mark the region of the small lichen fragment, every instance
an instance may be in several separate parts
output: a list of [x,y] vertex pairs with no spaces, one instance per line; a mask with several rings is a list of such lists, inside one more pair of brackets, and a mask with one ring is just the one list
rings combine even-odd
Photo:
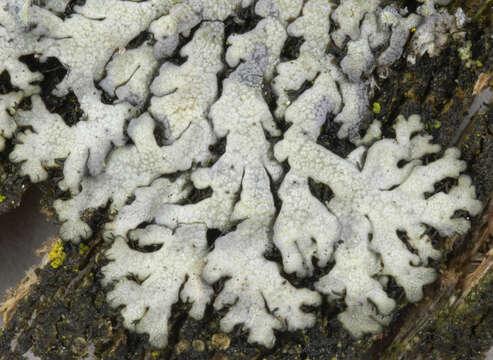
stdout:
[[381,110],[381,106],[378,102],[374,102],[372,107],[372,111],[376,114],[378,115],[379,114]]
[[67,254],[65,253],[63,244],[61,241],[57,241],[52,249],[49,253],[50,262],[50,266],[56,269],[63,265],[64,262],[66,258]]
[[80,255],[84,255],[89,251],[89,247],[83,243],[80,243],[79,246],[79,253]]

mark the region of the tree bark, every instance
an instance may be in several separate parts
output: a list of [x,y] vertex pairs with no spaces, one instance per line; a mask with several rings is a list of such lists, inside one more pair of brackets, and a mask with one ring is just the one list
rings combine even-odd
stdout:
[[[105,292],[99,282],[100,269],[105,263],[104,252],[107,246],[101,239],[100,231],[107,215],[104,211],[94,212],[91,227],[97,230],[92,238],[83,245],[64,243],[58,254],[50,252],[57,240],[53,240],[43,249],[44,259],[9,296],[2,306],[6,326],[0,331],[0,360],[21,359],[29,353],[44,359],[309,359],[480,359],[493,344],[493,170],[493,107],[474,111],[478,97],[485,96],[484,90],[493,86],[492,2],[488,0],[453,1],[449,8],[452,14],[460,5],[471,19],[463,36],[455,33],[439,56],[430,58],[426,55],[412,65],[403,60],[392,67],[386,79],[378,78],[378,86],[370,103],[376,102],[382,107],[378,117],[384,124],[384,135],[391,135],[393,122],[398,114],[420,114],[436,141],[446,147],[455,146],[460,148],[480,198],[485,205],[483,213],[472,220],[472,230],[462,238],[442,238],[432,233],[435,245],[446,254],[441,261],[433,264],[440,274],[439,280],[425,288],[425,298],[417,304],[408,304],[401,289],[391,283],[389,287],[391,295],[399,304],[393,322],[380,335],[354,339],[342,328],[336,317],[343,307],[343,303],[325,303],[316,311],[317,321],[313,328],[292,333],[280,333],[275,348],[268,349],[248,344],[246,334],[239,329],[228,335],[219,331],[219,315],[209,308],[202,322],[186,317],[187,304],[177,303],[174,308],[168,348],[160,350],[152,348],[144,336],[124,330],[118,309],[111,309],[105,301]],[[8,148],[0,157],[3,174],[0,178],[0,193],[8,197],[0,207],[0,213],[17,204],[28,181],[17,175],[15,167],[7,163]],[[471,41],[471,58],[464,60],[459,57],[457,50]],[[329,142],[334,138],[334,128],[329,125],[324,138]],[[48,204],[54,199],[55,184],[43,184],[52,190],[46,200]],[[60,256],[61,266],[53,267],[53,260]]]

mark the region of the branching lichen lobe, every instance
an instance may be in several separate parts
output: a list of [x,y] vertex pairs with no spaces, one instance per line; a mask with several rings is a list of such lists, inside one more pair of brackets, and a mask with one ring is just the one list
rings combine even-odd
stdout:
[[[104,68],[107,76],[99,85],[111,93],[113,86],[116,99],[112,104],[102,104],[102,108],[109,112],[93,123],[103,124],[117,108],[132,107],[129,115],[122,115],[124,133],[133,138],[130,144],[116,142],[117,147],[106,150],[103,157],[91,158],[91,152],[81,164],[88,165],[88,171],[84,170],[82,176],[71,176],[68,183],[64,178],[60,187],[71,190],[72,198],[55,204],[64,225],[62,235],[65,239],[79,241],[90,236],[92,231],[99,230],[84,223],[82,214],[107,205],[111,199],[110,214],[103,223],[105,239],[113,244],[107,254],[112,261],[102,269],[105,283],[116,281],[119,287],[127,287],[125,280],[132,281],[127,275],[136,273],[135,269],[128,267],[128,261],[132,256],[127,250],[147,249],[143,256],[148,259],[159,251],[171,251],[165,247],[173,243],[164,236],[150,236],[163,232],[175,232],[193,226],[205,226],[209,229],[218,229],[220,236],[212,242],[213,248],[207,248],[207,231],[197,232],[197,239],[204,251],[192,265],[177,262],[175,257],[164,256],[160,264],[168,261],[172,271],[181,271],[185,274],[195,269],[196,284],[187,289],[182,287],[191,278],[186,276],[182,280],[174,278],[176,289],[162,292],[172,299],[182,298],[187,312],[197,304],[196,293],[219,281],[224,285],[215,296],[217,309],[226,304],[240,304],[220,313],[225,318],[220,325],[224,331],[233,331],[233,325],[240,324],[249,332],[250,340],[273,346],[273,335],[263,336],[259,325],[247,321],[255,316],[243,316],[241,302],[249,297],[245,289],[263,288],[260,295],[264,300],[258,311],[265,323],[268,315],[278,319],[270,324],[271,329],[293,330],[298,327],[303,328],[312,324],[313,320],[305,320],[293,326],[297,321],[284,321],[298,311],[302,312],[307,308],[294,301],[295,295],[285,296],[275,307],[269,304],[278,301],[268,294],[272,287],[262,285],[263,279],[239,278],[234,275],[240,267],[242,255],[259,261],[259,266],[251,271],[259,270],[265,265],[269,273],[278,273],[276,262],[266,260],[263,253],[276,246],[280,251],[286,273],[294,272],[300,277],[309,276],[306,281],[301,279],[299,283],[313,289],[313,280],[310,276],[320,268],[325,269],[325,275],[336,274],[350,256],[352,250],[342,255],[352,235],[347,232],[357,224],[344,219],[343,210],[346,205],[336,206],[339,198],[346,198],[344,187],[352,187],[357,177],[356,172],[339,183],[335,175],[318,176],[324,172],[311,173],[310,166],[314,166],[329,154],[335,162],[353,164],[362,171],[373,162],[372,157],[367,155],[374,149],[396,141],[390,139],[378,140],[380,133],[378,123],[374,123],[366,133],[359,130],[363,118],[372,117],[368,95],[370,88],[365,79],[372,74],[374,63],[379,61],[369,58],[375,48],[381,54],[381,39],[368,39],[368,28],[374,26],[383,32],[375,33],[388,41],[397,32],[410,36],[404,29],[393,27],[392,22],[403,17],[395,7],[379,8],[378,0],[367,7],[360,7],[357,1],[347,1],[335,15],[330,15],[334,9],[322,8],[324,2],[312,0],[305,3],[294,1],[288,4],[274,0],[256,2],[253,6],[249,1],[237,2],[232,6],[207,8],[215,1],[198,4],[192,1],[185,2],[153,15],[151,27],[144,24],[137,34],[149,28],[159,45],[150,52],[143,48],[149,45],[145,42],[138,48],[113,47],[115,52],[105,57]],[[389,246],[388,237],[383,244],[376,235],[381,226],[374,223],[368,233],[371,237],[368,243],[363,242],[362,249],[377,257],[372,266],[355,266],[365,275],[379,279],[380,285],[376,284],[371,288],[386,287],[386,276],[394,276],[399,284],[405,288],[409,299],[415,301],[420,298],[421,286],[432,280],[431,274],[412,284],[412,291],[398,272],[388,268],[392,255],[385,260],[384,249],[391,249],[391,253],[401,251],[401,259],[406,251],[410,253],[414,263],[412,267],[422,267],[428,256],[437,257],[436,250],[420,248],[418,242],[408,244],[417,248],[412,251],[400,249],[401,245]],[[124,304],[123,313],[127,327],[151,334],[151,344],[162,346],[166,343],[166,321],[161,320],[162,328],[157,325],[149,325],[149,309],[132,317],[129,309],[141,300],[137,297],[131,303],[121,298],[136,295],[143,287],[153,283],[149,274],[157,276],[168,276],[152,266],[137,270],[138,285],[141,289],[125,290],[118,299],[114,289],[108,294],[114,305]],[[373,322],[376,318],[370,312],[375,310],[374,305],[378,308],[378,316],[390,314],[394,306],[391,300],[383,301],[384,295],[375,293],[367,308],[356,310],[350,306],[343,313],[358,320],[372,318],[364,327],[351,325],[351,319],[340,317],[347,329],[357,335],[367,331],[380,331],[380,326]],[[450,176],[461,179],[459,185],[466,195],[459,207],[468,210],[473,215],[479,211],[479,206],[466,178],[460,174],[464,169],[453,151],[449,151],[442,162]],[[251,5],[251,10],[257,13],[258,21],[240,34],[232,34],[225,39],[221,21],[230,16],[234,16],[241,6]],[[327,30],[325,41],[318,39],[322,51],[312,58],[317,58],[317,63],[302,62],[303,53],[318,50],[310,47],[310,25],[318,23],[309,17],[317,15],[329,30],[331,17],[335,23],[336,34],[332,40]],[[331,124],[326,124],[327,120],[341,123],[337,135],[330,138],[335,144],[338,138],[348,138],[353,145],[347,160],[334,154],[328,142],[328,150],[316,144],[326,140],[320,137],[320,128],[335,129]],[[126,64],[124,58],[129,60],[129,69],[147,69],[153,56],[158,58],[160,76],[142,77],[133,85],[128,78],[122,85],[117,64]],[[90,107],[100,106],[100,99],[86,92],[88,84],[81,84],[73,77],[64,79],[63,87],[73,87],[82,109],[90,117]],[[264,175],[268,173],[273,182],[279,181],[281,169],[280,164],[287,156],[290,168],[284,176],[279,190],[280,210],[279,215],[268,205],[272,200],[272,194],[266,197],[264,193],[276,188],[267,183]],[[414,169],[414,173],[420,171],[419,156],[412,155],[413,150],[423,156],[427,151],[436,152],[438,148],[427,145],[417,135],[411,148],[410,155],[400,155],[410,164],[406,169]],[[324,41],[338,43],[341,48],[345,48],[345,41],[349,41],[344,65],[339,64],[324,53],[325,48]],[[292,54],[293,59],[285,59],[280,56],[288,35],[299,37],[301,44],[299,51]],[[457,219],[443,226],[437,222],[432,224],[446,235],[456,231],[462,233],[468,228],[463,219]],[[304,218],[308,219],[315,220],[309,231],[315,232],[303,240],[297,238],[299,230],[304,228],[302,224],[295,229],[285,225]],[[218,41],[219,60],[215,65],[200,67],[200,62],[210,65],[204,51],[209,40],[213,42]],[[354,6],[363,20],[355,28],[342,24],[345,8]],[[324,184],[335,195],[320,202],[316,192],[310,191],[309,181],[313,180]],[[342,284],[331,282],[333,289],[337,288],[330,297],[332,302],[337,297],[345,298],[346,303],[351,303],[351,295],[347,294],[348,281],[342,280]],[[181,49],[187,53],[183,61],[178,64],[167,58],[181,41],[187,43]],[[85,17],[81,21],[102,21],[93,19],[93,2],[89,1],[76,9]],[[306,79],[283,79],[289,72],[289,66],[299,66]],[[192,188],[200,190],[211,189],[204,197],[199,197],[189,205],[186,200]],[[217,139],[224,139],[226,148],[215,157],[209,152]],[[350,204],[368,205],[377,198],[363,194],[372,191],[362,190],[361,198],[368,196],[367,200],[358,199],[359,193]],[[258,91],[266,81],[271,83],[276,98],[266,99],[262,90]],[[152,161],[146,164],[161,147],[164,158],[168,163],[161,167]],[[160,122],[165,136],[159,143],[154,140],[154,122]],[[305,143],[313,143],[313,149],[304,148],[302,144],[297,152],[294,145],[298,137],[305,137]],[[381,163],[375,165],[376,171],[397,171],[398,166]],[[316,294],[306,291],[304,303],[316,305],[319,301]],[[175,154],[189,156],[189,160],[178,165],[172,154],[177,147],[181,149]],[[305,215],[293,215],[307,199],[311,202]],[[60,165],[48,159],[41,159],[40,168],[55,166]],[[101,65],[92,64],[99,70],[91,74],[94,81],[103,80],[99,77]],[[150,106],[139,107],[139,98],[151,98]],[[33,104],[41,115],[45,110],[39,107],[38,98],[32,95]],[[192,126],[207,118],[211,120],[210,124],[203,123],[195,133]],[[218,255],[222,250],[224,254],[239,252],[236,256],[237,264],[225,255]],[[270,141],[257,143],[258,139],[280,139],[274,149]],[[272,119],[288,124],[281,133]],[[138,60],[132,60],[133,49],[149,55],[138,56]],[[402,183],[389,180],[384,187],[390,189]],[[68,160],[76,151],[65,160],[64,172],[75,164]],[[438,173],[432,170],[431,183],[442,179]],[[211,79],[199,82],[207,70],[211,70]],[[377,114],[380,119],[385,120],[385,101],[382,101],[382,113]],[[420,131],[421,126],[416,118],[408,122]],[[286,190],[289,183],[304,185],[304,190],[292,187]],[[46,16],[41,8],[33,11],[34,16]],[[291,306],[290,310],[279,315],[278,311],[285,305]],[[378,175],[369,175],[366,179],[367,184],[371,184]],[[56,115],[45,113],[47,121],[55,121]],[[166,310],[158,312],[162,314],[172,311],[172,303],[166,305]],[[217,32],[214,39],[206,40],[212,29]],[[296,247],[282,247],[293,238]],[[32,120],[25,117],[24,133]],[[22,125],[24,111],[19,112],[18,122]],[[203,308],[193,316],[199,318],[205,313]],[[263,231],[274,235],[273,242],[269,236],[263,238]],[[319,235],[325,230],[331,236],[327,239]],[[400,104],[392,111],[396,116],[401,110]],[[239,289],[231,284],[242,281],[243,285]],[[131,162],[127,162],[129,154],[137,154]],[[414,259],[420,251],[424,252],[420,260]],[[396,233],[403,230],[397,227],[388,231]],[[443,90],[444,85],[440,83],[432,86]],[[414,190],[416,197],[421,189],[416,185]],[[411,233],[411,239],[425,233]],[[129,247],[129,241],[137,242],[137,246]],[[328,289],[317,287],[320,292],[327,293]],[[121,271],[117,273],[111,270],[118,266]],[[384,325],[388,319],[375,321]],[[204,149],[194,153],[189,151],[199,148]],[[199,268],[207,264],[203,274]],[[208,161],[214,159],[211,167],[207,166]],[[187,101],[187,95],[197,101]],[[291,160],[299,156],[302,162]],[[294,91],[299,91],[296,97],[291,96]],[[217,74],[225,74],[224,78],[218,78]],[[116,7],[121,6],[120,2],[114,1]],[[135,176],[146,174],[135,181]],[[137,79],[133,70],[131,79]],[[168,174],[173,175],[170,182],[167,178]],[[300,195],[300,201],[291,201]],[[402,117],[396,125],[403,124]],[[65,149],[61,157],[67,157]],[[145,151],[150,155],[141,157]],[[214,263],[221,265],[212,269]],[[137,3],[127,6],[142,6]],[[308,155],[313,150],[316,156]],[[365,55],[361,59],[360,49]],[[216,94],[215,87],[222,92]],[[333,165],[327,164],[325,171]],[[285,279],[283,285],[290,286]],[[307,318],[314,319],[311,315],[306,314]],[[136,37],[129,37],[128,43]],[[308,80],[311,86],[304,86]],[[438,93],[438,98],[446,95]],[[263,212],[267,217],[259,217]],[[156,302],[151,308],[160,305]],[[125,76],[126,69],[120,73]],[[69,63],[69,67],[78,67]],[[270,133],[269,137],[264,137],[266,133]],[[177,342],[172,340],[172,346]],[[190,80],[186,80],[190,73]]]

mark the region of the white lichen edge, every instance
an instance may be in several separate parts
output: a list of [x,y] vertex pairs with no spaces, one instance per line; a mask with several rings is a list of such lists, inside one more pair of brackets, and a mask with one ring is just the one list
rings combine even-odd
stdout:
[[111,306],[117,307],[125,304],[122,314],[125,326],[139,333],[148,333],[150,343],[157,347],[163,347],[167,345],[168,337],[168,320],[171,315],[171,306],[180,299],[186,303],[192,303],[189,313],[193,318],[201,319],[204,313],[205,308],[213,293],[212,288],[201,280],[201,276],[207,251],[206,230],[205,225],[183,225],[173,231],[164,227],[154,225],[150,225],[144,229],[134,230],[129,237],[136,242],[136,246],[160,246],[159,250],[147,253],[132,249],[124,238],[117,237],[106,255],[111,262],[102,269],[104,277],[102,283],[107,286],[114,282],[112,289],[107,293],[107,299]]
[[[378,278],[382,276],[392,276],[411,302],[419,301],[423,297],[422,287],[434,281],[436,275],[433,269],[425,267],[429,258],[438,259],[441,253],[433,247],[427,232],[427,226],[437,230],[441,235],[464,234],[471,226],[467,219],[455,216],[456,210],[463,210],[474,216],[481,211],[482,205],[475,197],[475,192],[469,177],[461,174],[466,165],[459,158],[460,152],[456,149],[448,149],[441,158],[425,165],[420,160],[424,155],[437,153],[441,147],[430,143],[431,137],[415,133],[424,130],[418,115],[414,115],[407,120],[401,116],[396,122],[396,140],[383,139],[364,150],[356,149],[350,160],[342,159],[314,142],[311,138],[293,125],[274,149],[276,158],[281,161],[288,159],[290,165],[298,177],[309,178],[329,186],[335,195],[327,204],[328,210],[337,218],[340,228],[331,227],[329,237],[338,236],[339,240],[334,250],[335,266],[316,283],[316,289],[325,294],[331,299],[344,298],[348,308],[338,317],[354,336],[360,336],[365,332],[379,332],[396,304],[387,296]],[[299,246],[295,249],[283,243],[304,240],[293,238],[282,238],[275,235],[277,245],[283,253],[283,261],[298,257],[303,248]],[[434,184],[448,178],[458,178],[458,183],[447,192],[434,193]],[[308,259],[289,264],[288,271],[306,274],[306,264],[312,261]],[[283,221],[284,228],[295,222]],[[400,161],[407,162],[404,166],[398,167]],[[283,228],[284,233],[294,232]],[[292,219],[299,215],[292,213]]]
[[[60,219],[64,222],[60,231],[62,238],[76,241],[87,238],[91,235],[91,228],[79,218],[85,209],[103,206],[112,198],[111,210],[117,212],[138,187],[149,185],[152,181],[160,176],[190,169],[193,163],[206,162],[210,157],[209,146],[216,141],[206,117],[208,109],[216,97],[217,91],[216,75],[222,68],[221,58],[224,26],[217,22],[206,22],[196,31],[193,39],[182,49],[182,53],[189,56],[189,60],[179,67],[165,62],[161,67],[160,76],[154,80],[151,90],[155,95],[151,100],[150,112],[146,112],[137,118],[131,120],[127,132],[135,145],[121,147],[112,152],[106,161],[104,170],[96,176],[82,178],[80,193],[67,201],[57,200],[54,205]],[[154,135],[155,123],[150,114],[163,121],[166,128],[175,136],[169,144],[159,146]],[[177,120],[182,120],[179,130],[178,134],[172,124]],[[192,82],[190,73],[195,76]]]

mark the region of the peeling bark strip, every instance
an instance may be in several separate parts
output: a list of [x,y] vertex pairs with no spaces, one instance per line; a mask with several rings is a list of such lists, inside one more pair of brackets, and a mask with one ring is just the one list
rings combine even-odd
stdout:
[[[58,242],[49,254],[50,261],[37,270],[13,307],[6,303],[10,319],[0,338],[0,360],[35,354],[44,359],[258,358],[277,359],[336,359],[478,358],[493,343],[491,321],[491,258],[488,207],[493,187],[493,145],[490,109],[468,110],[478,86],[486,90],[491,73],[491,18],[483,17],[482,2],[427,1],[415,7],[399,2],[344,0],[334,5],[321,0],[167,1],[107,1],[63,2],[58,5],[10,0],[0,10],[0,71],[0,136],[4,149],[0,159],[8,171],[2,190],[25,174],[32,182],[45,181],[55,194],[49,199],[63,224],[61,235],[67,242]],[[445,149],[453,140],[463,153],[454,148]],[[460,126],[467,111],[467,126]]]

